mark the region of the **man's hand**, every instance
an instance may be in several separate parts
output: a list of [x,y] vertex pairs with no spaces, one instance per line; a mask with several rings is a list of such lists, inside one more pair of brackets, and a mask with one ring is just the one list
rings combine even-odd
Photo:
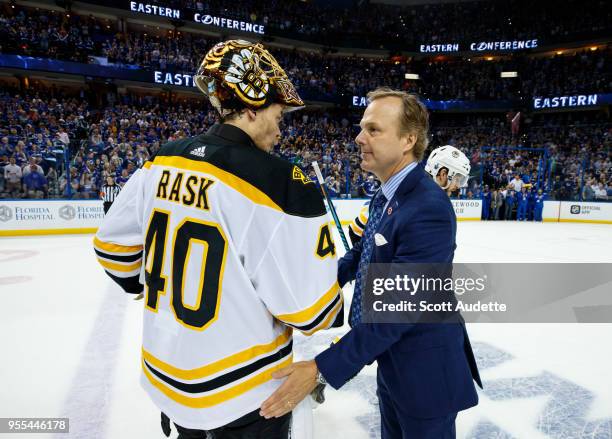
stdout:
[[314,360],[297,362],[287,367],[274,372],[272,376],[276,379],[287,377],[284,383],[262,404],[260,414],[267,419],[282,416],[292,411],[298,403],[311,393],[317,384],[316,377],[318,370]]

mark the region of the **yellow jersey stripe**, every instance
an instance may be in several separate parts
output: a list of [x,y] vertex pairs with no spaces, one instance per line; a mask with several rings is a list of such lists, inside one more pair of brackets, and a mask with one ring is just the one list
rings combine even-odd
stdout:
[[287,359],[260,373],[239,384],[222,391],[209,395],[197,397],[189,397],[170,388],[166,384],[155,379],[147,369],[143,358],[142,363],[143,371],[150,383],[169,398],[182,405],[193,408],[204,408],[214,406],[241,395],[258,386],[272,379],[272,373],[291,364],[293,360],[293,355],[290,355]]
[[120,253],[132,253],[144,250],[142,245],[132,246],[126,246],[118,244],[110,243],[105,242],[98,239],[97,236],[94,236],[94,246],[101,250],[109,252]]
[[282,208],[275,203],[268,195],[248,182],[207,162],[191,160],[183,157],[173,156],[157,156],[152,163],[153,166],[158,166],[173,167],[182,170],[188,170],[205,173],[214,176],[246,197],[256,204],[263,205],[282,212]]
[[350,225],[350,226],[353,231],[360,235],[363,233],[363,229],[360,227],[354,222]]
[[126,273],[134,271],[140,269],[142,260],[137,261],[128,265],[124,265],[119,263],[110,262],[98,257],[98,262],[105,268],[112,270]]
[[143,348],[142,353],[143,358],[149,363],[166,374],[184,380],[192,380],[201,379],[264,354],[271,352],[288,341],[292,334],[292,328],[287,328],[284,333],[268,344],[257,345],[214,362],[198,368],[187,370],[177,368],[155,357]]
[[336,317],[344,302],[342,295],[341,294],[341,299],[332,310],[326,319],[314,328],[308,331],[302,332],[305,335],[309,336],[322,329],[328,328],[331,323]]
[[309,321],[316,317],[335,297],[340,288],[337,280],[328,291],[311,306],[299,312],[280,315],[276,316],[279,320],[293,324],[301,324]]

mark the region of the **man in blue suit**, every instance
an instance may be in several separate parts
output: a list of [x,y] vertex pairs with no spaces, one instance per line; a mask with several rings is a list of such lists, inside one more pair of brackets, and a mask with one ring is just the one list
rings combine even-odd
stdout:
[[375,174],[384,183],[372,199],[369,218],[362,239],[339,261],[338,280],[341,285],[356,279],[349,319],[352,329],[336,343],[310,361],[298,362],[274,374],[276,378],[287,377],[286,381],[262,406],[261,414],[266,417],[281,416],[288,412],[318,384],[325,382],[337,389],[351,379],[367,364],[378,361],[377,383],[383,439],[439,439],[455,437],[455,421],[458,411],[475,406],[479,402],[473,380],[482,385],[464,323],[431,324],[366,323],[362,321],[362,294],[368,265],[372,263],[452,263],[455,249],[456,219],[452,205],[444,191],[429,177],[419,163],[427,146],[428,116],[426,108],[414,95],[382,88],[368,94],[369,104],[360,123],[362,129],[355,141],[361,148],[362,168]]

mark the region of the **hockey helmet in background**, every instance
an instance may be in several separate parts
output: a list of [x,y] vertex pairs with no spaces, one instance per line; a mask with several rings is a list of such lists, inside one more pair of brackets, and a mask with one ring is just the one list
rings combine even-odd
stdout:
[[262,44],[241,40],[229,40],[217,44],[206,54],[194,78],[195,84],[207,97],[222,117],[245,108],[255,110],[262,109],[273,103],[278,103],[289,107],[286,111],[300,109],[305,105],[284,70],[280,66],[274,57],[266,50]]
[[469,175],[471,170],[471,166],[469,160],[465,154],[458,149],[450,145],[447,145],[434,149],[431,153],[428,158],[424,169],[435,179],[441,168],[448,168],[448,179],[449,183],[455,181],[459,187],[463,187],[467,186]]

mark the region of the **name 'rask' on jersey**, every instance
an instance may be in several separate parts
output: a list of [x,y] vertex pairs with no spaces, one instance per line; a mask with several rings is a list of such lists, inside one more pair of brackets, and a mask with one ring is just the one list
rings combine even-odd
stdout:
[[[209,210],[208,201],[206,192],[211,185],[216,182],[214,180],[188,173],[186,177],[184,172],[175,172],[174,174],[168,170],[163,170],[157,185],[156,198],[180,203],[189,207],[193,206],[195,201],[195,207],[204,210]],[[170,185],[170,190],[167,189]]]

